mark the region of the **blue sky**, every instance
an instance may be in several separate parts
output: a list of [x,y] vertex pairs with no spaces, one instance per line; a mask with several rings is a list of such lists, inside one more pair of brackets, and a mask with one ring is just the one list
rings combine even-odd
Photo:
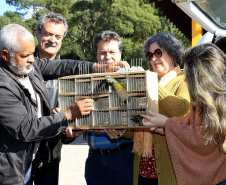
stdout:
[[12,12],[16,11],[16,7],[8,5],[8,3],[7,5],[5,0],[1,0],[0,7],[1,7],[0,10],[0,16],[1,16],[7,11],[14,11]]
[[0,4],[0,16],[2,16],[6,11],[10,11],[15,12],[16,11],[16,7],[11,5],[6,4],[6,0],[0,0],[1,1]]

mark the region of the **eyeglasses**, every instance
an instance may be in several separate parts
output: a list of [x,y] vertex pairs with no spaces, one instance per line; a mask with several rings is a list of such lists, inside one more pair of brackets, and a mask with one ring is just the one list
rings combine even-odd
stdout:
[[147,52],[146,55],[147,60],[151,61],[152,60],[154,55],[158,58],[159,58],[163,55],[163,51],[165,51],[165,50],[158,48],[153,52],[155,53],[149,52]]

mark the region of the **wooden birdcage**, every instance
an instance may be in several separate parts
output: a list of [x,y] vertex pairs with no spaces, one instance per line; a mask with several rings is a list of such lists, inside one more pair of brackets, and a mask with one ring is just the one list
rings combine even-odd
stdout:
[[[94,99],[93,108],[90,114],[74,120],[70,122],[69,126],[75,130],[80,129],[102,129],[113,128],[117,129],[130,128],[144,128],[141,121],[142,119],[141,114],[148,114],[148,109],[158,113],[158,83],[157,74],[148,70],[146,71],[111,73],[99,73],[80,75],[62,77],[58,79],[58,92],[59,106],[61,110],[66,110],[75,102],[87,98]],[[114,79],[123,86],[126,93],[126,98],[120,98],[120,92],[119,94],[113,85],[106,82],[106,76]]]

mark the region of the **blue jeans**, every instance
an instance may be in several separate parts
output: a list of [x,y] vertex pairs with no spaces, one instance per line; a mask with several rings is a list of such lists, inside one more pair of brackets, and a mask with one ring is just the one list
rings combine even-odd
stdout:
[[85,172],[85,176],[87,184],[88,185],[118,185],[122,184],[129,185],[133,185],[133,163],[134,155],[132,152],[133,145],[130,146],[122,150],[118,150],[118,151],[110,154],[106,154],[96,153],[91,150],[89,150],[89,154],[87,159],[86,161]]
[[31,164],[25,176],[24,185],[32,185],[31,174],[31,170],[32,166]]

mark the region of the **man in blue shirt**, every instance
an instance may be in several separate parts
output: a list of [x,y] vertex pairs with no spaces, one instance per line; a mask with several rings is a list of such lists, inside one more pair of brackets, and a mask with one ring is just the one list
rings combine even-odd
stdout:
[[[119,130],[111,129],[107,130],[90,130],[84,133],[84,139],[87,140],[89,147],[90,145],[89,153],[88,157],[86,161],[85,172],[85,176],[87,185],[133,185],[133,160],[134,156],[132,152],[133,144],[132,134],[126,129]],[[95,39],[94,37],[93,47],[96,54],[98,63],[111,63],[121,61],[122,49],[122,41],[119,35],[115,32],[109,30],[103,31],[96,35]]]

